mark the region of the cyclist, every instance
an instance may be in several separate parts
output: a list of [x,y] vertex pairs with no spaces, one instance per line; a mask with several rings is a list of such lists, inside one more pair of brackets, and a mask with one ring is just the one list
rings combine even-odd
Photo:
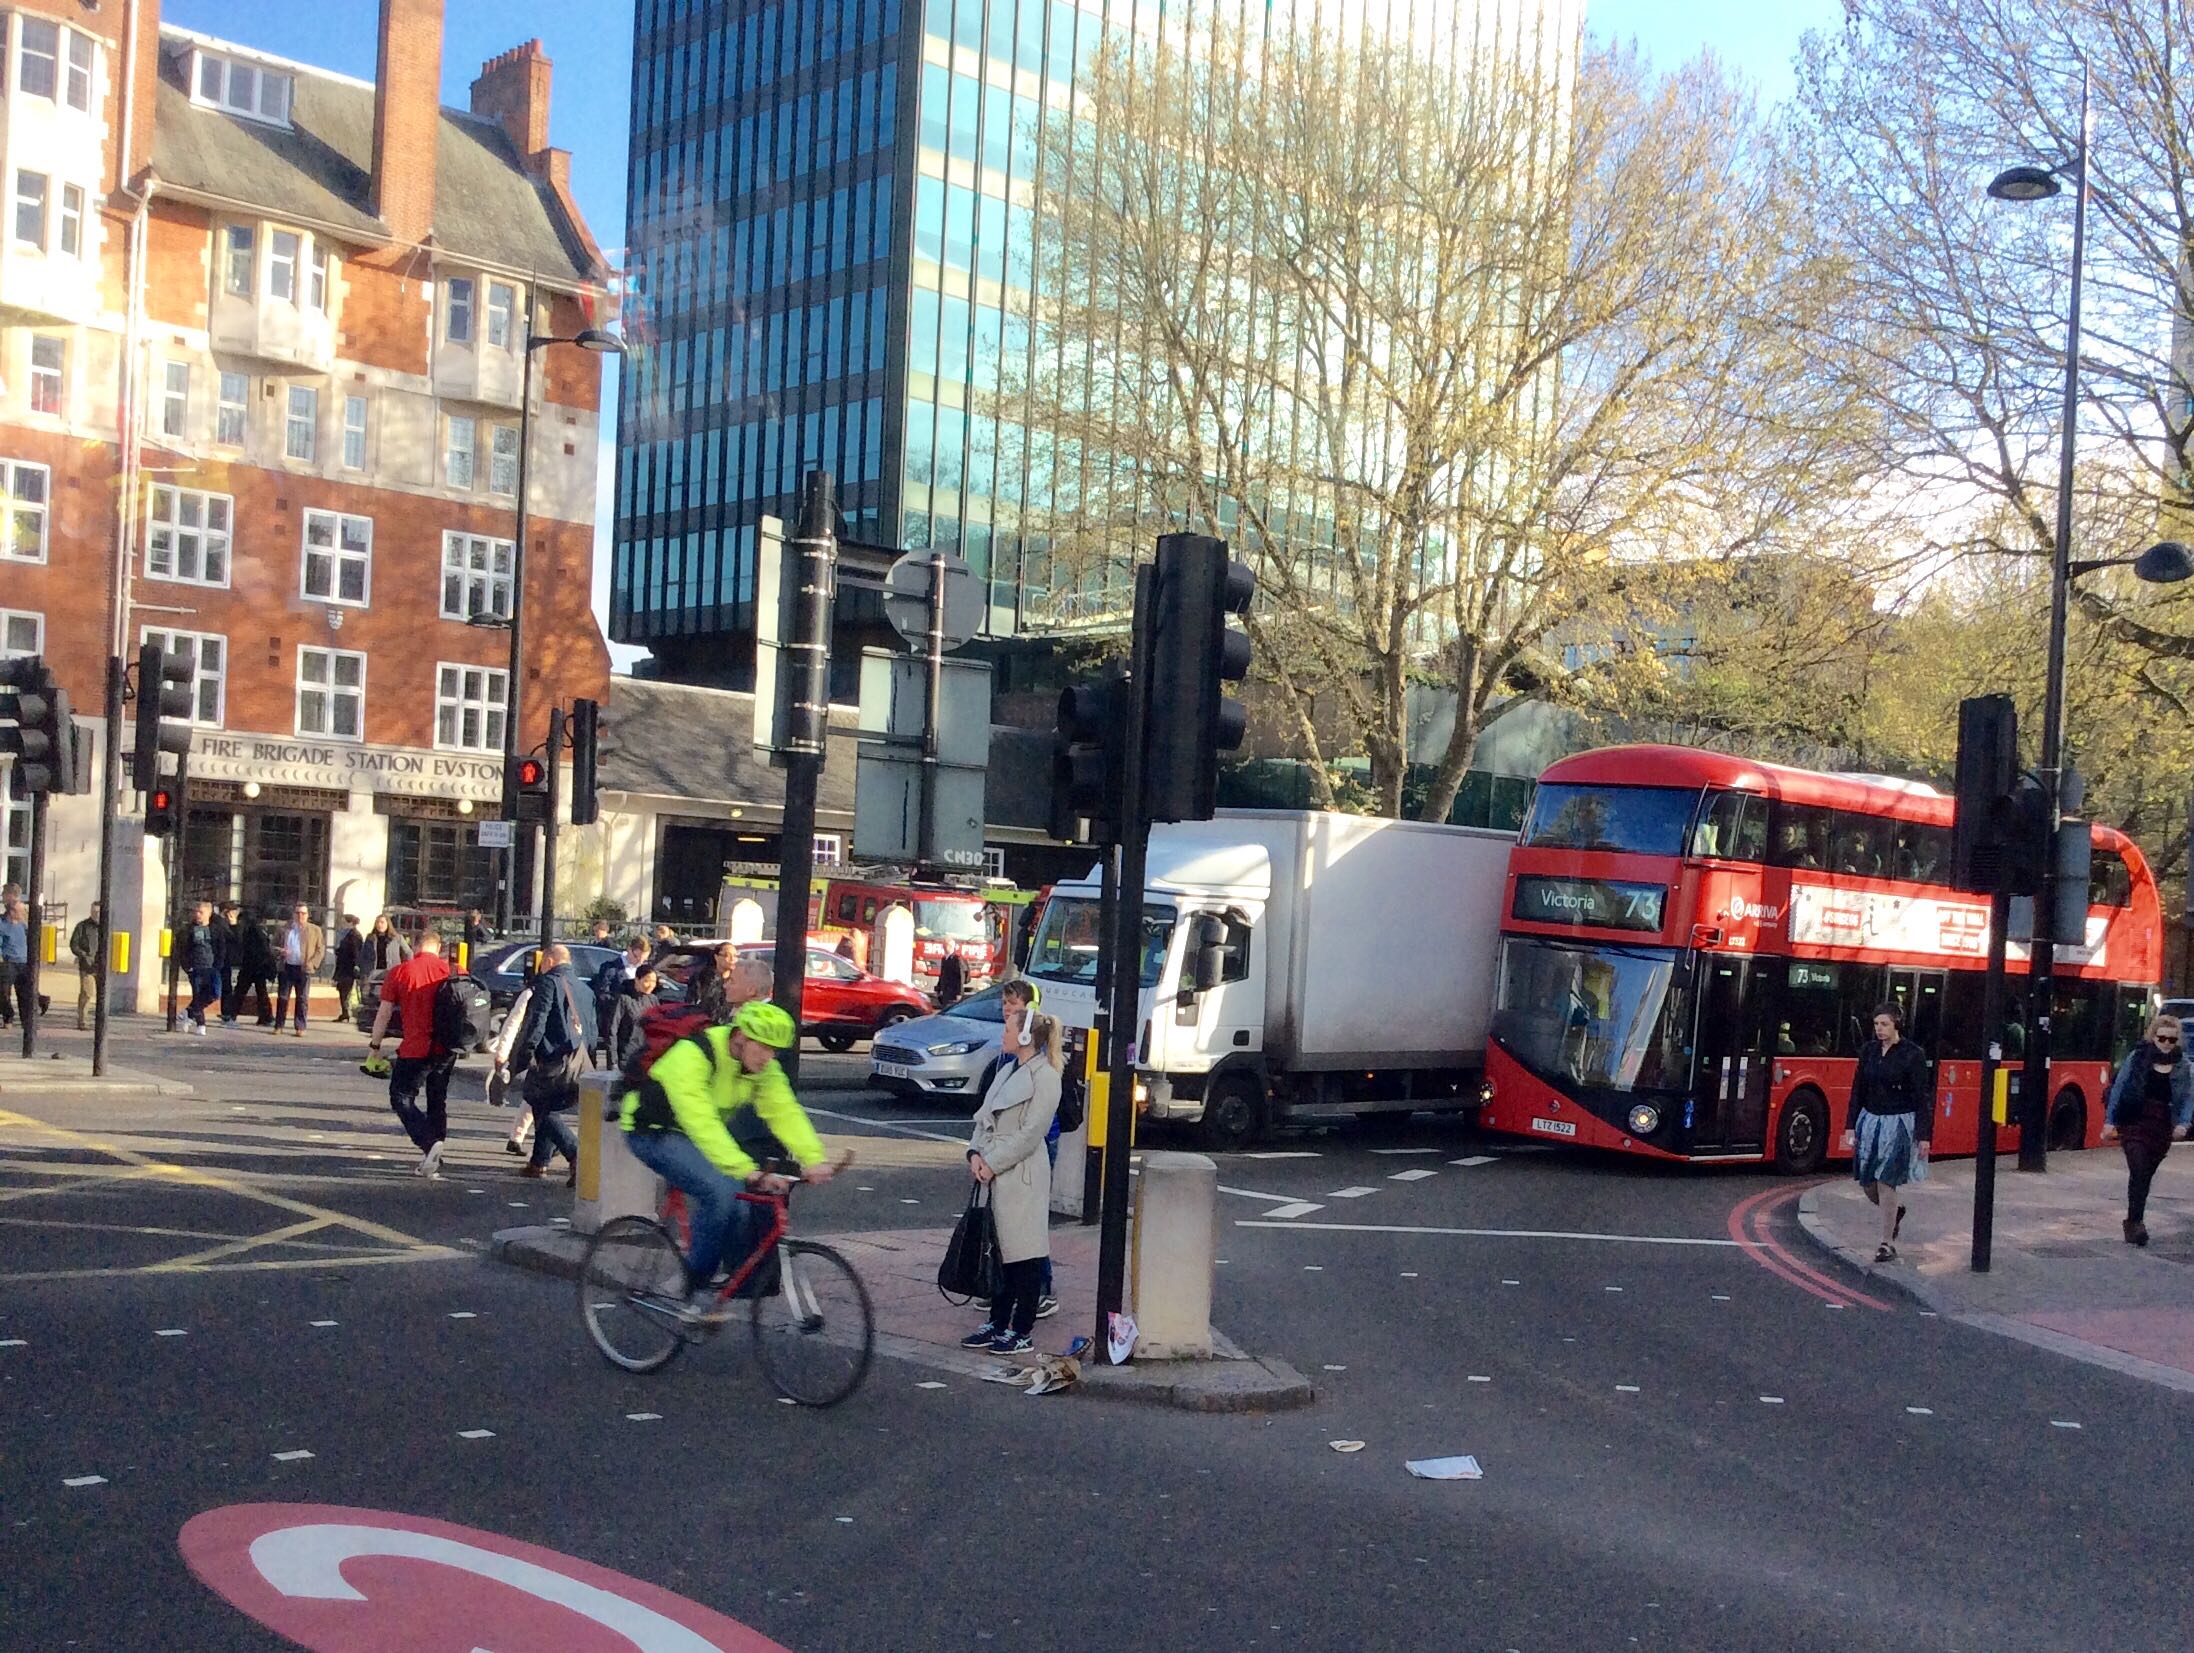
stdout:
[[762,1207],[737,1199],[741,1188],[782,1194],[790,1180],[762,1171],[757,1158],[789,1157],[800,1161],[806,1181],[826,1182],[833,1172],[821,1140],[797,1100],[775,1055],[795,1042],[798,1030],[785,1010],[764,998],[741,1004],[729,1024],[715,1024],[678,1041],[658,1057],[623,1101],[619,1120],[635,1156],[691,1200],[690,1247],[685,1260],[694,1313],[722,1312],[711,1299],[711,1283],[728,1252],[743,1259],[758,1242],[766,1222]]

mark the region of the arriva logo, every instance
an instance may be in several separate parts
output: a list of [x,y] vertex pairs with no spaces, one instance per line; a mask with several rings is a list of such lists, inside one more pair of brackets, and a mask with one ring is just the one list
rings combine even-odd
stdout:
[[1741,920],[1749,919],[1764,923],[1771,923],[1780,919],[1781,911],[1780,907],[1750,902],[1739,896],[1732,898],[1730,906],[1731,917]]

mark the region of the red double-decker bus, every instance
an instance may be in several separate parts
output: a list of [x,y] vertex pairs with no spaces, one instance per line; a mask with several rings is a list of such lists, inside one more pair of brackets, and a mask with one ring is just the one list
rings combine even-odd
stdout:
[[[1955,1155],[1977,1148],[1988,901],[1948,887],[1952,800],[1918,783],[1815,773],[1677,747],[1631,745],[1567,758],[1545,771],[1509,864],[1481,1125],[1536,1139],[1698,1161],[1767,1160],[1801,1173],[1840,1153],[1845,1107],[1857,1057],[1878,1003],[1902,1005],[1906,1031],[1935,1062],[1935,1149]],[[2049,1127],[2053,1147],[2092,1146],[2099,1138],[2111,1059],[2138,1041],[2161,965],[2161,913],[2153,874],[2125,835],[2096,825],[2086,934],[2057,946]],[[2022,1054],[2026,948],[2010,942],[2006,1059]]]

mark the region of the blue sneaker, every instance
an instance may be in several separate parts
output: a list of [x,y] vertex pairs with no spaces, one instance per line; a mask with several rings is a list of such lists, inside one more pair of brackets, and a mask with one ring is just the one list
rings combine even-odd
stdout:
[[994,1323],[986,1322],[976,1330],[960,1340],[960,1348],[975,1349],[992,1347],[997,1339],[1004,1335],[1004,1329]]
[[1013,1334],[1008,1330],[999,1332],[988,1344],[989,1350],[995,1354],[1006,1355],[1029,1352],[1033,1347],[1030,1337]]

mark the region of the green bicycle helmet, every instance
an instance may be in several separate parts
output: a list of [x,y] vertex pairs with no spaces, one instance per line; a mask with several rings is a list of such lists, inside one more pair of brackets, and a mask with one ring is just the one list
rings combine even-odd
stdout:
[[789,1014],[773,1002],[758,999],[749,1001],[739,1007],[731,1023],[735,1030],[769,1047],[780,1050],[790,1048],[797,1040],[797,1031]]

